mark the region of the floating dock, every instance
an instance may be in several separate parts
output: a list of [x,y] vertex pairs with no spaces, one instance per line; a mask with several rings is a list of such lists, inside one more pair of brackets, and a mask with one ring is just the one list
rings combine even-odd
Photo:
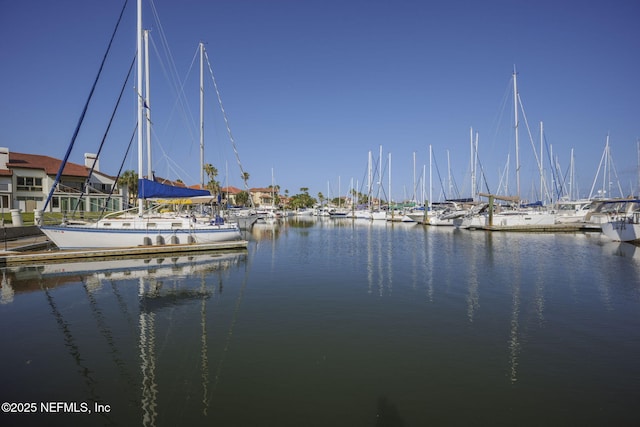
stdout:
[[577,223],[567,223],[565,224],[533,225],[525,225],[503,226],[499,225],[475,227],[475,229],[482,230],[493,231],[516,232],[531,232],[529,233],[538,232],[548,233],[550,232],[554,233],[589,232],[601,232],[601,228],[599,224]]
[[28,263],[28,264],[52,262],[56,262],[75,261],[83,259],[101,259],[115,257],[123,257],[147,255],[160,255],[179,254],[225,250],[242,250],[248,248],[248,241],[244,240],[233,241],[203,244],[189,244],[146,246],[102,249],[68,250],[62,250],[31,252],[0,252],[0,267],[18,265]]

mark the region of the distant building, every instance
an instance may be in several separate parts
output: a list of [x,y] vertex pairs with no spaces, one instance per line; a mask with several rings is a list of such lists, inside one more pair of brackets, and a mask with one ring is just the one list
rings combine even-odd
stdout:
[[[11,152],[8,148],[0,147],[0,207],[4,209],[20,209],[24,212],[32,212],[36,210],[42,210],[47,197],[53,185],[62,161],[48,156]],[[69,162],[65,166],[58,184],[55,189],[47,210],[51,212],[68,212],[76,208],[78,197],[85,187],[85,193],[77,209],[80,212],[99,212],[107,204],[107,211],[114,211],[121,210],[123,205],[123,193],[118,189],[115,177],[100,172],[99,165],[95,154],[85,154],[85,166]],[[92,176],[88,181],[89,171],[96,160]],[[113,188],[113,194],[108,197]]]
[[221,190],[223,197],[227,203],[228,204],[234,206],[238,205],[237,201],[237,197],[242,191],[242,190],[236,187],[230,186],[225,187],[221,188]]
[[275,206],[275,200],[274,200],[277,195],[276,190],[272,187],[265,188],[251,188],[250,191],[251,197],[255,207]]

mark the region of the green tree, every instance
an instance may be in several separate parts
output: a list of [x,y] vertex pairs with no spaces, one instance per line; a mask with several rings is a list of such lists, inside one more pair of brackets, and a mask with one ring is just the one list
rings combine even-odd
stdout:
[[118,179],[117,184],[127,189],[128,198],[127,203],[129,207],[136,205],[138,197],[138,175],[135,171],[131,170],[126,170]]
[[289,204],[291,208],[295,209],[313,207],[317,203],[316,199],[315,199],[308,194],[308,187],[304,193],[298,194],[292,196]]
[[275,206],[279,206],[281,202],[280,195],[279,196],[280,187],[279,185],[275,185],[273,188],[274,194],[274,204]]
[[235,201],[237,205],[245,206],[248,204],[249,200],[249,193],[243,190],[238,193],[235,198]]
[[204,171],[207,175],[208,179],[208,183],[206,185],[206,189],[210,191],[214,195],[220,193],[220,183],[215,179],[218,174],[218,170],[212,164],[208,163],[204,165]]

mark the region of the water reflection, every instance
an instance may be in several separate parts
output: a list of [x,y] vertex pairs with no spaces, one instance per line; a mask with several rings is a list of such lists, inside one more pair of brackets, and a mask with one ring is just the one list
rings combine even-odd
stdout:
[[[82,379],[83,401],[100,403],[105,402],[119,408],[118,415],[131,421],[133,417],[127,415],[127,401],[136,403],[128,409],[134,412],[139,408],[139,419],[145,427],[158,425],[162,410],[160,402],[168,399],[185,399],[174,389],[182,380],[172,377],[172,369],[165,369],[175,363],[176,358],[169,355],[184,349],[184,355],[198,354],[201,381],[200,414],[207,416],[212,396],[211,383],[215,384],[221,374],[223,355],[218,363],[215,381],[210,378],[209,362],[210,346],[207,325],[213,313],[207,313],[214,301],[222,297],[224,281],[232,281],[236,285],[246,286],[246,269],[242,285],[228,275],[246,264],[247,256],[246,250],[225,253],[219,252],[169,258],[141,258],[19,267],[3,269],[2,293],[13,297],[2,298],[4,304],[13,304],[23,296],[37,297],[42,293],[63,341],[64,348],[73,361],[78,375]],[[188,348],[179,348],[169,344],[177,339],[180,346],[189,345],[189,337],[196,337],[198,349],[196,354]],[[118,398],[109,389],[114,383],[121,384],[122,389]],[[228,350],[232,333],[231,326],[225,340],[223,353]],[[199,323],[197,328],[181,329],[180,324]],[[242,291],[232,317],[231,325],[235,323]],[[64,384],[73,384],[73,377],[66,371]],[[99,417],[110,420],[111,414],[103,413]],[[90,327],[86,322],[93,319],[95,327]],[[198,319],[191,320],[189,313],[197,315]],[[193,305],[199,305],[199,310],[192,310]],[[104,373],[111,379],[105,382]],[[89,311],[82,318],[85,307]],[[107,424],[119,424],[112,420]]]
[[403,427],[405,424],[395,404],[389,401],[387,397],[383,396],[378,399],[375,427]]
[[445,420],[458,425],[491,424],[497,415],[506,424],[580,424],[572,417],[588,414],[600,425],[605,417],[621,422],[637,415],[628,403],[637,401],[638,305],[640,298],[640,264],[634,248],[581,235],[534,235],[494,233],[343,220],[288,221],[254,226],[248,253],[235,260],[154,258],[126,264],[127,268],[102,266],[97,273],[85,263],[73,271],[62,265],[3,271],[1,321],[12,326],[0,334],[7,347],[1,372],[11,393],[22,398],[84,398],[114,404],[119,411],[89,421],[94,424],[143,425],[299,425],[300,419],[312,419],[314,425],[426,425]]

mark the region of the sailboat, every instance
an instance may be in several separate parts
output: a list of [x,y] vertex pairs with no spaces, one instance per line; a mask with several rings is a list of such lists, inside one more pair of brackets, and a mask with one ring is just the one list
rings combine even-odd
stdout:
[[[202,219],[188,214],[164,213],[157,209],[145,211],[145,201],[156,199],[184,199],[198,197],[211,197],[209,191],[178,187],[156,182],[143,177],[143,136],[142,127],[144,110],[146,101],[142,93],[143,83],[143,66],[144,62],[143,55],[142,0],[137,0],[137,56],[138,140],[138,201],[137,212],[125,211],[112,213],[95,222],[76,221],[72,222],[66,220],[57,225],[38,224],[41,231],[60,249],[88,249],[133,247],[143,245],[189,244],[200,245],[230,241],[241,240],[241,235],[238,225],[234,223],[226,223],[219,217]],[[153,176],[150,170],[149,177]]]
[[624,200],[615,200],[603,202],[613,207],[609,208],[610,216],[609,220],[601,224],[603,234],[614,241],[627,242],[640,242],[640,199],[628,199]]
[[[517,74],[515,68],[512,76],[513,84],[515,146],[516,156],[516,188],[517,194],[513,196],[503,196],[485,193],[478,193],[478,196],[490,198],[488,205],[479,205],[463,218],[454,220],[454,225],[459,228],[473,228],[498,227],[502,230],[527,228],[531,229],[551,226],[556,223],[556,214],[542,208],[542,202],[523,204],[520,194],[520,171],[519,148],[519,123],[518,112],[521,105],[517,85]],[[493,204],[496,199],[509,203],[509,206],[500,207]]]

